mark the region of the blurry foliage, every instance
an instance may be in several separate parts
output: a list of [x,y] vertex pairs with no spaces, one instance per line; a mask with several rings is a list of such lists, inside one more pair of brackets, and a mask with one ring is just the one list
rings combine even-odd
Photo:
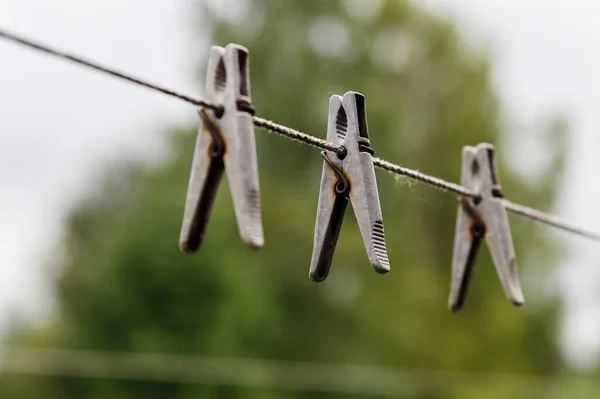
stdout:
[[[309,281],[308,273],[322,159],[314,149],[257,131],[266,247],[258,252],[246,248],[239,238],[226,182],[222,183],[202,250],[193,257],[179,252],[177,243],[195,137],[194,125],[188,131],[171,132],[174,158],[154,170],[130,167],[109,174],[104,184],[71,212],[55,270],[58,307],[55,317],[43,328],[18,328],[9,342],[22,345],[77,348],[97,350],[263,358],[379,365],[415,369],[449,369],[478,372],[559,375],[564,372],[557,346],[557,297],[535,300],[536,288],[549,283],[547,275],[560,253],[533,223],[513,220],[513,233],[529,303],[522,309],[514,309],[504,297],[486,248],[482,248],[465,310],[455,315],[446,309],[456,208],[456,198],[378,171],[378,178],[392,270],[387,276],[376,275],[369,265],[352,211],[347,212],[329,279],[320,285]],[[458,182],[461,146],[485,141],[497,144],[502,159],[498,100],[491,89],[488,56],[465,46],[453,26],[404,1],[248,0],[226,10],[218,0],[202,7],[199,24],[216,44],[241,43],[251,50],[252,97],[260,115],[324,138],[329,96],[351,90],[366,94],[370,136],[377,155]],[[6,375],[0,381],[2,398],[301,398],[340,398],[346,395],[178,384]],[[522,387],[473,384],[456,386],[423,382],[423,396],[430,398],[551,398],[551,385],[531,393]],[[553,151],[551,167],[531,189],[504,167],[501,172],[504,191],[513,200],[548,209],[562,161],[560,151]],[[553,148],[562,148],[563,134],[548,136]]]

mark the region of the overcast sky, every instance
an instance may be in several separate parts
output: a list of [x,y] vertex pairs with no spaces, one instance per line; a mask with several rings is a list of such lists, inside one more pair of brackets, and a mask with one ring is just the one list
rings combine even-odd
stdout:
[[[93,184],[97,169],[126,155],[143,156],[161,154],[161,127],[196,121],[195,110],[182,103],[111,78],[0,41],[0,251],[2,262],[0,269],[0,329],[11,314],[37,314],[48,306],[49,288],[41,269],[55,244],[65,212],[74,199]],[[561,216],[600,231],[600,212],[595,208],[600,192],[599,180],[600,114],[596,109],[600,103],[600,45],[599,3],[589,0],[420,0],[428,7],[457,21],[470,44],[492,49],[495,87],[502,99],[511,133],[526,138],[530,129],[546,116],[559,112],[568,116],[572,124],[570,161],[559,205],[554,211]],[[193,77],[193,69],[203,46],[190,32],[189,1],[107,0],[0,0],[0,26],[78,53],[131,73],[194,93],[200,93],[201,83]],[[600,342],[600,245],[558,233],[568,243],[572,253],[561,274],[568,303],[563,344],[570,357],[583,364],[592,360]],[[511,155],[522,172],[537,148],[524,139],[520,150]]]

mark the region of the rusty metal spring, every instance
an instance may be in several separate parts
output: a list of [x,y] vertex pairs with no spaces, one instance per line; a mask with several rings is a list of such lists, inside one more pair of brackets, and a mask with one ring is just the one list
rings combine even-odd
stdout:
[[[222,106],[206,99],[181,92],[116,70],[85,59],[79,56],[62,51],[23,37],[0,28],[0,37],[18,44],[98,71],[181,100],[193,105],[214,110],[218,112],[223,110]],[[416,181],[423,183],[442,191],[456,194],[462,197],[477,197],[476,193],[461,185],[405,167],[390,162],[379,158],[373,158],[374,166],[394,174],[405,176]],[[253,120],[255,126],[286,137],[289,139],[344,156],[345,148],[341,146],[260,117],[254,115]],[[584,229],[562,220],[555,216],[535,209],[504,200],[506,209],[512,213],[526,217],[574,234],[594,240],[600,241],[600,234]]]

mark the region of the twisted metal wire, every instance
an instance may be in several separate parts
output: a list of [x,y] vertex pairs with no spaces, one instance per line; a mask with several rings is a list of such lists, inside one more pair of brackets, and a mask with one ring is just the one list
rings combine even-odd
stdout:
[[477,194],[463,186],[450,182],[444,180],[440,178],[428,175],[419,171],[401,166],[376,157],[372,159],[375,166],[394,174],[402,175],[431,186],[441,191],[450,192],[463,196],[472,197],[476,197]]
[[262,128],[266,130],[289,138],[292,140],[300,142],[318,148],[334,152],[342,156],[345,152],[344,147],[321,139],[282,125],[276,123],[269,120],[254,116],[253,121],[255,126]]
[[112,68],[106,67],[85,59],[79,56],[67,53],[36,42],[32,40],[24,38],[0,28],[0,37],[29,48],[37,50],[50,55],[70,61],[130,82],[162,93],[182,100],[200,107],[206,107],[215,110],[220,110],[223,108],[220,105],[199,97],[191,96],[163,86],[123,73]]
[[557,217],[523,205],[517,204],[505,199],[504,204],[505,208],[513,213],[530,219],[535,220],[562,230],[570,232],[577,235],[597,241],[600,241],[600,234],[592,232],[572,224]]
[[[78,56],[61,51],[9,32],[0,27],[0,37],[35,50],[66,60],[73,62],[150,89],[181,100],[199,107],[204,107],[219,111],[223,109],[221,105],[200,97],[189,95],[124,73],[108,67],[103,66]],[[441,191],[448,192],[467,197],[477,197],[476,193],[461,185],[405,167],[401,166],[379,158],[373,158],[373,165],[394,174],[401,175],[426,184]],[[325,150],[331,151],[343,155],[346,151],[344,147],[327,141],[260,117],[254,116],[253,121],[254,125],[269,131],[286,137],[292,140]],[[600,241],[600,234],[589,231],[562,220],[553,215],[505,200],[505,206],[507,210],[519,215],[529,218],[592,240]]]

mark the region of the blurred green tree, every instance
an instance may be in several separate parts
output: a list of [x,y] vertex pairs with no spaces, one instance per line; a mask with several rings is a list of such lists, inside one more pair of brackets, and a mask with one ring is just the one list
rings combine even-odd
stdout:
[[[134,164],[110,171],[101,187],[69,213],[63,244],[55,260],[57,309],[54,319],[42,327],[16,327],[10,344],[112,351],[239,357],[378,365],[412,369],[440,369],[497,373],[531,373],[555,376],[564,372],[557,344],[557,298],[539,288],[551,283],[547,273],[560,254],[532,223],[513,220],[513,234],[530,303],[523,309],[515,309],[505,300],[486,249],[481,251],[465,311],[452,315],[446,308],[456,206],[456,198],[378,172],[392,272],[382,277],[370,269],[352,211],[347,214],[328,281],[315,285],[307,277],[322,160],[315,150],[257,131],[266,248],[256,252],[245,248],[239,238],[226,183],[221,185],[204,245],[196,256],[179,253],[177,242],[195,136],[195,126],[170,133],[173,158],[151,171]],[[227,9],[217,0],[202,5],[200,26],[214,44],[241,43],[250,49],[253,99],[260,115],[324,138],[329,96],[351,90],[365,93],[372,144],[377,155],[458,182],[461,146],[485,141],[497,144],[501,160],[503,144],[498,101],[491,88],[488,55],[468,47],[450,24],[403,0],[315,0],[247,0]],[[130,382],[69,377],[32,377],[6,374],[0,380],[1,397],[43,398],[337,398],[346,394],[258,389],[164,382]],[[412,381],[414,397],[461,398],[550,397],[551,386],[486,384],[474,377],[457,380],[420,378]],[[517,201],[548,209],[562,161],[563,134],[547,135],[553,146],[551,167],[531,187],[505,168],[500,172],[505,193]]]

